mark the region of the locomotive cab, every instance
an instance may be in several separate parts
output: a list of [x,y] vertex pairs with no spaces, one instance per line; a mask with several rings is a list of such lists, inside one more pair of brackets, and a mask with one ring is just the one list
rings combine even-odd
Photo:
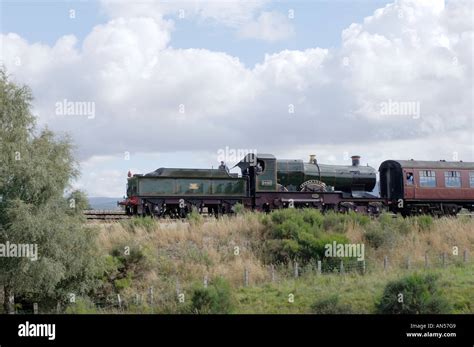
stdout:
[[246,177],[249,181],[249,195],[252,196],[257,192],[273,192],[277,190],[277,169],[275,156],[268,154],[259,154],[249,153],[238,163],[236,165],[241,169],[242,177]]

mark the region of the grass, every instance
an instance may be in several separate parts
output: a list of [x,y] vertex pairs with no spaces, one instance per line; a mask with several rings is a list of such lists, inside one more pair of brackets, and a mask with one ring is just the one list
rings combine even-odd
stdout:
[[[281,215],[271,216],[252,213],[241,213],[235,216],[209,220],[168,223],[159,223],[153,220],[139,221],[135,220],[96,225],[99,229],[98,243],[104,257],[128,246],[140,254],[140,263],[133,264],[135,271],[114,290],[119,291],[124,304],[122,311],[112,307],[97,312],[181,313],[183,305],[177,301],[177,291],[184,293],[188,304],[193,289],[202,284],[205,277],[210,281],[216,278],[222,278],[229,284],[234,303],[231,313],[311,313],[314,306],[328,310],[333,302],[354,313],[374,313],[376,300],[382,295],[385,285],[390,281],[416,271],[424,271],[425,254],[428,254],[430,271],[438,272],[441,291],[449,301],[454,313],[474,313],[474,263],[472,259],[474,240],[474,220],[461,218],[446,218],[434,219],[423,217],[403,219],[384,215],[374,220],[360,215],[321,215],[314,211],[284,211]],[[275,264],[275,273],[277,281],[273,283],[265,247],[266,238],[279,223],[285,223],[293,219],[297,229],[302,225],[306,233],[317,228],[314,235],[343,235],[350,243],[364,243],[367,274],[361,275],[352,270],[347,262],[346,275],[332,274],[317,275],[310,265],[301,264],[301,276],[295,280],[291,264]],[[145,302],[150,287],[154,287],[154,302],[151,306]],[[463,262],[463,250],[468,250],[470,257],[468,264]],[[244,270],[249,274],[249,285],[244,287]],[[137,305],[133,304],[137,294],[142,295],[142,302]],[[446,253],[446,267],[442,268],[441,253]],[[383,270],[384,256],[388,258],[388,268]],[[294,302],[289,302],[289,294],[293,294]],[[406,269],[409,256],[411,269]],[[455,246],[459,254],[452,254]],[[111,291],[112,299],[116,293]]]
[[[253,287],[239,288],[236,295],[238,304],[235,311],[241,313],[304,314],[311,313],[311,306],[316,302],[330,298],[337,293],[339,303],[352,308],[352,313],[369,314],[374,313],[376,300],[380,297],[387,282],[398,278],[414,271],[398,271],[384,275],[376,272],[365,276],[353,274],[343,276],[330,274],[319,276],[312,275],[302,278],[285,280],[279,283],[270,283]],[[443,294],[454,309],[451,313],[474,313],[474,265],[467,267],[455,267],[434,271],[440,275],[441,289]],[[294,303],[289,303],[289,294],[294,294]]]

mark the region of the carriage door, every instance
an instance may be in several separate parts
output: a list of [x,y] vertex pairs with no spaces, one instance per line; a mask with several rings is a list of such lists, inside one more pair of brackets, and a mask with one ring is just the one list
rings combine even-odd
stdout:
[[404,198],[407,199],[414,199],[415,197],[415,189],[416,183],[415,174],[415,170],[411,169],[403,169],[404,189]]

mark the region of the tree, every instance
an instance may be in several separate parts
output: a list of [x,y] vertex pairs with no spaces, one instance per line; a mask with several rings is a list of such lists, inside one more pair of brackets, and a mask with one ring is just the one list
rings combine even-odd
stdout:
[[81,209],[85,207],[83,192],[74,192],[68,197],[64,196],[65,189],[69,186],[71,180],[78,175],[77,165],[73,157],[71,139],[67,136],[58,137],[48,129],[36,131],[35,118],[31,112],[32,93],[27,86],[20,86],[11,81],[4,71],[0,69],[0,245],[10,245],[29,244],[32,250],[37,247],[38,259],[23,257],[0,257],[0,284],[4,289],[4,310],[8,308],[8,298],[12,295],[36,302],[65,299],[65,294],[71,292],[79,295],[88,291],[94,284],[96,265],[94,231],[85,225]]

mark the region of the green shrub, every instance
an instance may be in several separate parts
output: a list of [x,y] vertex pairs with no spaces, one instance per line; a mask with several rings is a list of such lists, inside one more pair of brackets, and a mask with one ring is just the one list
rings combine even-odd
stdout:
[[191,225],[201,225],[203,221],[203,216],[198,212],[197,208],[193,206],[191,213],[187,214],[187,219]]
[[153,262],[151,258],[151,250],[146,247],[138,245],[121,245],[114,248],[109,256],[105,257],[103,261],[103,277],[102,286],[98,295],[103,296],[111,293],[112,292],[119,292],[132,286],[133,280],[140,278],[151,267]]
[[324,231],[334,231],[340,233],[342,233],[346,231],[347,225],[348,224],[350,220],[350,216],[347,214],[333,212],[331,211],[332,212],[328,212],[324,215],[324,219],[322,227]]
[[123,245],[115,247],[110,254],[119,261],[119,269],[130,270],[134,270],[138,267],[144,267],[147,260],[147,256],[144,247],[137,245]]
[[304,222],[310,225],[316,227],[319,231],[323,225],[324,217],[321,213],[320,211],[313,209],[303,209],[299,211],[298,211],[301,215]]
[[400,235],[406,235],[411,229],[412,225],[410,219],[400,218],[395,218],[389,214],[382,214],[378,219],[366,226],[364,237],[369,245],[376,249],[380,247],[394,247],[399,239]]
[[385,229],[381,229],[380,225],[375,224],[370,226],[365,232],[364,237],[368,244],[375,249],[379,248],[383,246],[390,246],[394,245],[397,235],[393,231]]
[[404,235],[408,234],[412,227],[412,221],[408,218],[394,217],[390,214],[384,213],[379,217],[378,222],[380,223],[381,229],[392,232],[397,233]]
[[65,311],[66,314],[95,314],[97,313],[97,309],[93,302],[89,299],[84,297],[77,297],[74,303],[69,304]]
[[389,282],[386,286],[380,300],[376,305],[378,313],[389,314],[432,314],[449,313],[450,309],[449,304],[440,291],[438,281],[438,276],[431,274],[412,274],[401,279]]
[[353,222],[361,226],[366,226],[370,224],[371,222],[371,218],[368,216],[364,214],[352,211],[348,213],[348,215]]
[[420,229],[420,230],[427,231],[431,229],[433,225],[433,219],[431,216],[427,215],[421,215],[416,218],[416,221]]
[[132,280],[130,272],[125,278],[117,279],[114,281],[114,285],[117,291],[121,292],[122,291],[125,289],[130,288],[132,284]]
[[239,203],[238,203],[234,205],[233,208],[232,207],[234,213],[239,215],[245,213],[245,208],[243,204]]
[[332,295],[332,296],[316,301],[311,307],[311,313],[318,314],[349,314],[353,313],[352,305],[340,303],[338,295]]
[[[286,209],[273,212],[270,218],[265,221],[266,231],[264,246],[264,250],[268,260],[278,262],[287,262],[294,259],[298,259],[304,264],[314,260],[323,259],[325,251],[325,244],[331,244],[335,241],[339,244],[344,244],[348,242],[347,237],[338,233],[329,233],[323,232],[322,228],[326,219],[319,211],[310,209]],[[329,218],[340,218],[334,214],[335,217]],[[347,216],[343,218],[351,218]]]
[[295,209],[281,209],[273,212],[272,211],[271,218],[271,222],[278,225],[279,224],[283,223],[285,220],[289,220],[296,219],[300,216],[300,211]]
[[220,277],[212,280],[207,288],[197,287],[193,289],[191,297],[191,305],[190,310],[192,313],[205,314],[223,314],[230,313],[233,308],[233,303],[232,294],[230,286],[226,280]]

